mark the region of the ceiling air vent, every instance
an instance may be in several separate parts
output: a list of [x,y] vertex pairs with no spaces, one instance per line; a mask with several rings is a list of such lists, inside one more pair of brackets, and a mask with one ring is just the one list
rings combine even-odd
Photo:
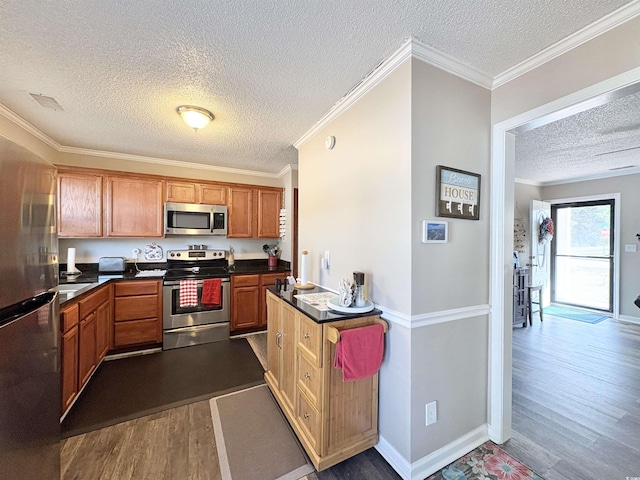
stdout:
[[608,170],[613,171],[627,169],[631,168],[635,168],[638,166],[636,165],[626,165],[628,166],[624,166],[611,168]]
[[29,95],[39,104],[43,107],[57,111],[62,111],[63,109],[61,105],[52,97],[36,94],[30,93]]

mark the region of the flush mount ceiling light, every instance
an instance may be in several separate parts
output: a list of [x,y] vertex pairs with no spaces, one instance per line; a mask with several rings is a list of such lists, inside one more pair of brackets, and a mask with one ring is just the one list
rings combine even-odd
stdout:
[[195,106],[184,105],[177,107],[176,111],[178,112],[185,123],[196,131],[207,126],[214,118],[214,114],[203,108]]

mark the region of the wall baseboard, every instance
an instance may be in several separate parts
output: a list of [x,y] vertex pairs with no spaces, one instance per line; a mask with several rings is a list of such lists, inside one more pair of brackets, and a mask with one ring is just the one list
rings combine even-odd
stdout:
[[378,443],[374,447],[381,455],[404,480],[411,480],[411,465],[408,460],[403,457],[384,437],[380,435]]
[[621,321],[636,324],[640,324],[640,318],[626,315],[619,315],[617,319]]
[[489,440],[488,433],[488,426],[484,424],[436,451],[411,464],[411,480],[422,480],[458,459]]

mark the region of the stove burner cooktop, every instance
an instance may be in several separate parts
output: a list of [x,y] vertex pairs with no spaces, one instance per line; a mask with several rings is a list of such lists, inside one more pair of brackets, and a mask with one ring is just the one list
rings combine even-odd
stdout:
[[197,279],[209,278],[220,278],[229,276],[228,270],[227,253],[225,250],[171,250],[167,252],[167,272],[165,276],[165,280]]

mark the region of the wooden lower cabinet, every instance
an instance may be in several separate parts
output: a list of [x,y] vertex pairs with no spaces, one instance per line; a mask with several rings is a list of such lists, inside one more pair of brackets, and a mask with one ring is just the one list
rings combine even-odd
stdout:
[[79,308],[77,303],[63,308],[60,313],[62,333],[61,344],[61,412],[65,412],[73,402],[78,393],[78,373],[79,321]]
[[148,280],[142,281],[134,280],[118,282],[114,285],[114,339],[113,344],[115,348],[156,344],[162,343],[162,285],[161,280]]
[[265,380],[307,453],[318,471],[326,469],[375,445],[378,441],[377,419],[378,415],[378,374],[353,382],[343,382],[342,371],[333,367],[336,345],[329,340],[329,328],[333,327],[339,330],[369,325],[380,320],[377,315],[320,324],[306,316],[268,290],[266,300],[268,317],[267,340],[267,370]]
[[231,333],[244,333],[255,331],[264,330],[267,323],[266,291],[269,286],[275,285],[277,278],[283,279],[290,275],[290,272],[278,272],[280,273],[236,275],[231,276],[231,286],[232,290],[231,305],[231,314],[230,329]]
[[79,370],[79,388],[83,387],[97,366],[96,357],[96,313],[92,312],[80,321],[79,326],[79,352],[78,356]]

